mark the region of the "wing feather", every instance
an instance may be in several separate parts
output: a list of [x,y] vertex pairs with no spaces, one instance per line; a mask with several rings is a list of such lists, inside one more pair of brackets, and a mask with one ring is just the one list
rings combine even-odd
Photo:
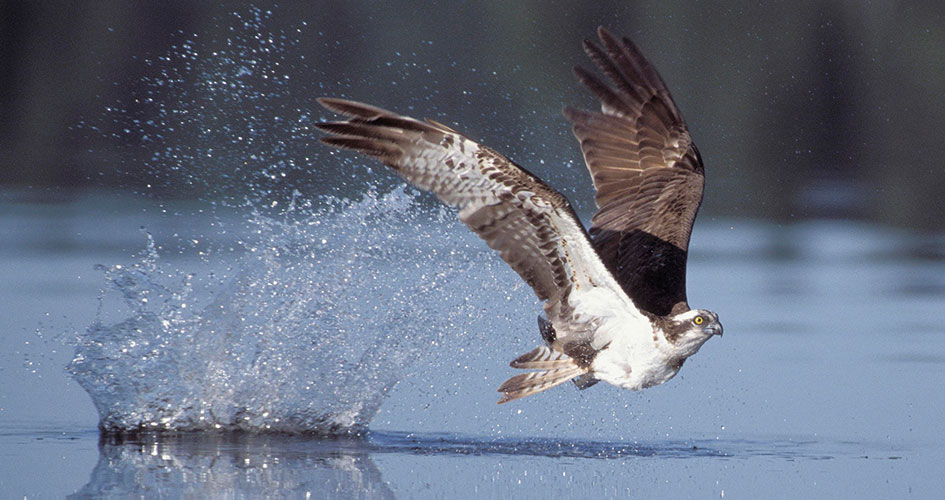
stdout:
[[565,108],[565,115],[573,124],[573,133],[580,142],[587,166],[595,185],[598,210],[593,217],[590,234],[603,262],[612,270],[623,289],[641,309],[660,316],[688,309],[685,287],[686,260],[691,229],[702,198],[705,171],[700,156],[677,107],[658,72],[629,39],[619,40],[601,27],[598,32],[601,45],[585,40],[585,51],[610,83],[582,68],[575,68],[576,77],[601,102],[601,112]]
[[566,198],[533,175],[498,153],[473,141],[449,127],[430,120],[424,122],[395,114],[377,107],[342,99],[322,98],[318,101],[328,109],[346,115],[347,121],[318,123],[318,128],[331,134],[321,139],[324,143],[361,152],[379,159],[415,186],[433,192],[443,203],[460,208],[459,218],[505,260],[534,291],[540,299],[555,302],[564,301],[573,287],[594,286],[607,271],[598,257],[584,229]]

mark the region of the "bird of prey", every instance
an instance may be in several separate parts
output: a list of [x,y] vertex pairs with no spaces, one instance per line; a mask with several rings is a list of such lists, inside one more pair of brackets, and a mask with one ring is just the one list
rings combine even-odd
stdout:
[[597,211],[587,232],[566,197],[501,154],[434,120],[421,121],[358,102],[335,98],[319,98],[321,106],[347,117],[346,121],[320,122],[316,127],[328,133],[320,142],[375,157],[416,187],[434,193],[443,203],[459,208],[459,218],[505,260],[545,304],[538,320],[543,345],[515,359],[509,366],[530,371],[509,378],[500,388],[500,404],[540,392],[572,380],[582,390],[602,380],[624,389],[639,390],[669,381],[709,338],[723,332],[717,313],[688,307],[686,293],[686,261],[691,229],[703,196],[704,166],[681,115],[657,71],[628,38],[619,39],[600,27],[599,44],[585,39],[584,50],[610,82],[580,67],[573,69],[578,79],[601,103],[600,112],[565,108],[564,115],[571,122],[596,190]]

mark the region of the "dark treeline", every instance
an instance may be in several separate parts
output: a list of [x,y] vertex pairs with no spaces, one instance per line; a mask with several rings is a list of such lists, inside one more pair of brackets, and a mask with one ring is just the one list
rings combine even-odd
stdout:
[[[313,101],[323,93],[365,99],[401,112],[440,119],[506,153],[560,187],[585,210],[592,199],[579,151],[559,110],[566,104],[593,106],[570,72],[574,64],[590,65],[579,46],[600,24],[632,37],[659,68],[690,125],[710,172],[705,213],[786,220],[819,216],[861,218],[909,227],[945,228],[945,104],[945,3],[814,1],[772,2],[605,1],[597,2],[409,2],[391,1],[282,3],[277,7],[183,1],[137,2],[112,0],[95,2],[0,2],[0,187],[108,187],[163,196],[229,196],[265,185],[240,179],[279,176],[283,185],[315,193],[364,188],[351,180],[350,166],[317,145],[308,121],[328,116]],[[254,38],[253,16],[261,16],[261,31],[275,36],[275,41]],[[247,77],[233,88],[234,69],[245,66]],[[207,91],[217,68],[221,85]],[[221,50],[230,58],[224,65],[212,52]]]

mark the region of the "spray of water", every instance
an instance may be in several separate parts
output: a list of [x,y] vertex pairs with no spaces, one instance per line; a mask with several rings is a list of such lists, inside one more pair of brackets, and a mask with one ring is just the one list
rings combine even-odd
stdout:
[[251,236],[241,241],[245,250],[231,278],[204,292],[195,291],[192,274],[165,269],[149,236],[148,251],[133,266],[102,266],[108,287],[104,300],[118,296],[128,316],[117,322],[107,322],[108,310],[78,338],[70,372],[91,397],[100,415],[100,427],[107,432],[218,430],[330,433],[354,433],[364,430],[390,390],[407,372],[412,361],[436,347],[442,337],[462,338],[464,326],[484,313],[471,305],[466,280],[491,280],[494,258],[445,211],[418,208],[412,195],[397,188],[384,196],[370,192],[357,202],[330,200],[316,208],[296,203],[278,217],[253,214],[249,222]]
[[[496,287],[515,295],[525,286],[446,210],[423,208],[402,187],[380,195],[374,187],[362,196],[365,169],[339,161],[331,154],[319,159],[310,117],[316,96],[331,92],[315,83],[327,79],[311,66],[297,43],[306,23],[293,28],[266,28],[272,12],[251,9],[220,21],[231,26],[210,36],[185,36],[166,56],[146,59],[149,75],[142,78],[131,99],[106,106],[103,119],[82,124],[82,129],[119,142],[132,185],[144,184],[145,193],[194,194],[210,209],[236,207],[247,212],[235,246],[241,255],[234,264],[226,252],[202,253],[205,265],[228,268],[209,279],[187,265],[172,265],[162,259],[160,248],[174,243],[149,239],[147,249],[134,265],[101,266],[106,284],[98,320],[77,337],[70,372],[93,399],[105,432],[216,430],[331,433],[358,433],[367,426],[391,388],[406,375],[413,361],[435,350],[444,336],[459,343],[468,332],[495,332],[511,302],[497,300]],[[359,202],[324,196],[316,202],[302,202],[295,188],[311,193],[343,193]],[[391,175],[370,177],[381,183]],[[212,241],[219,233],[200,238]]]

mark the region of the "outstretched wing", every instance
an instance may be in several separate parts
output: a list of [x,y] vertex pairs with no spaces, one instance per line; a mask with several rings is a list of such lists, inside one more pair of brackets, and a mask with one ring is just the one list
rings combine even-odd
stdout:
[[574,69],[577,77],[601,102],[601,112],[591,112],[569,108],[565,109],[565,116],[573,122],[573,132],[579,141],[596,189],[597,211],[593,218],[590,233],[604,263],[610,268],[625,291],[641,309],[660,316],[688,310],[685,282],[687,250],[692,226],[702,198],[704,182],[704,170],[699,153],[692,141],[684,121],[657,71],[628,38],[619,40],[601,27],[598,32],[602,47],[588,40],[584,44],[585,51],[612,83],[606,83],[593,74],[579,67]]
[[318,128],[331,134],[320,141],[336,147],[355,150],[377,158],[420,189],[431,191],[444,203],[460,208],[459,218],[493,248],[529,284],[540,299],[567,303],[566,298],[573,286],[593,286],[608,275],[567,199],[533,175],[498,153],[473,141],[444,125],[431,121],[423,122],[358,102],[323,97],[318,101],[326,108],[349,117],[347,121],[318,123]]

